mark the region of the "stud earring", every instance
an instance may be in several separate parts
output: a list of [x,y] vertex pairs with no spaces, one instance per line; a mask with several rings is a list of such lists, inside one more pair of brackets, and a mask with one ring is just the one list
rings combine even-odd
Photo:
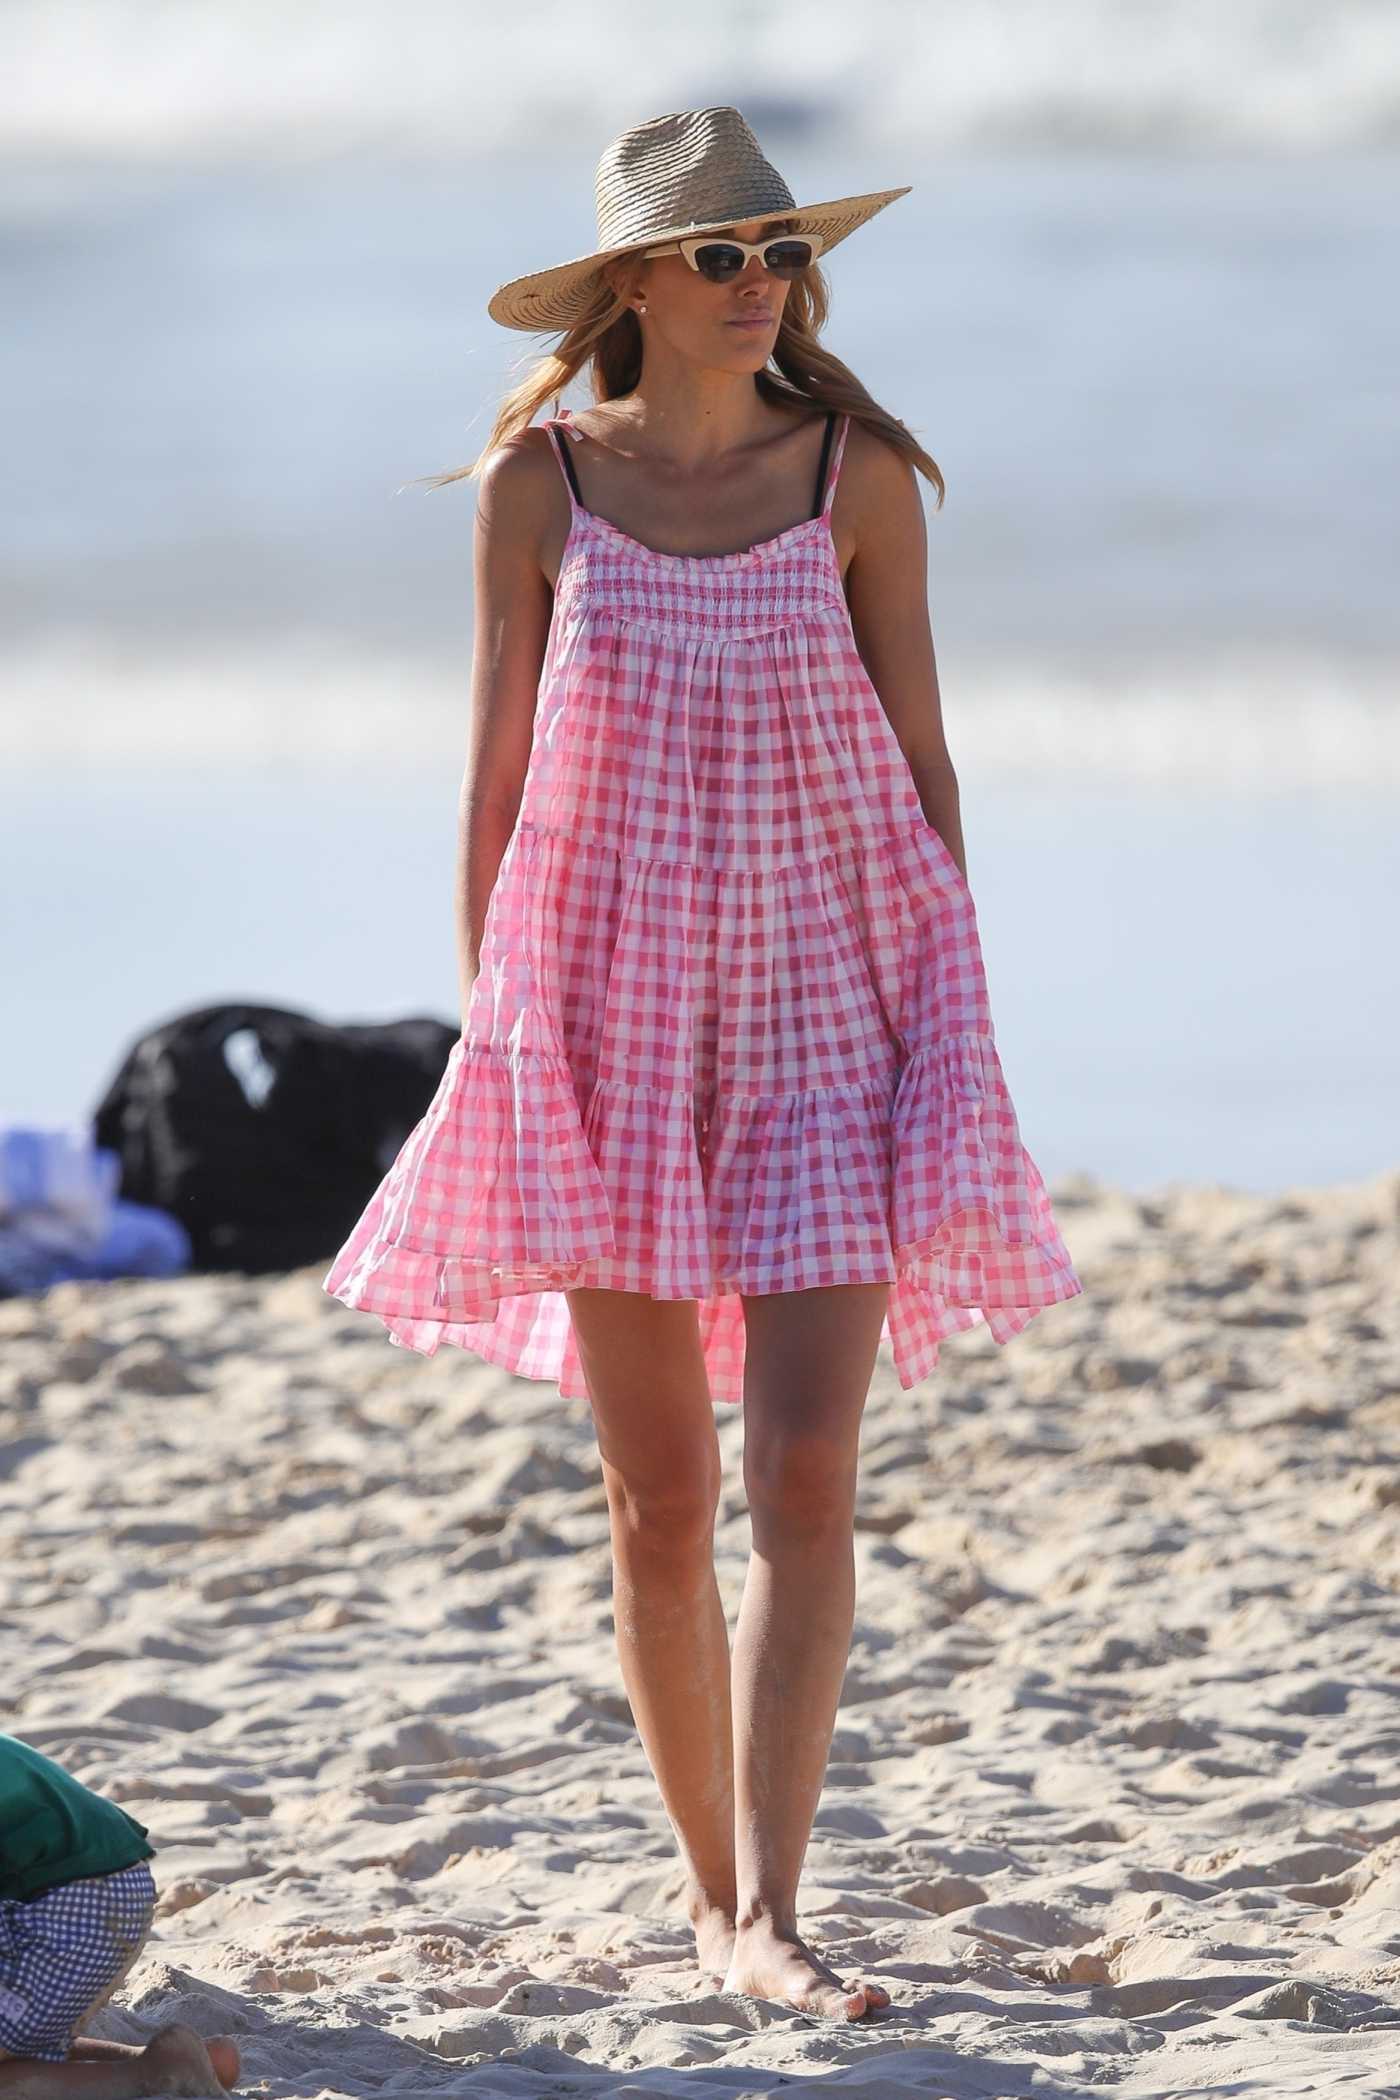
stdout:
[[639,302],[637,306],[636,310],[639,315],[645,313],[646,309],[646,305],[645,302]]

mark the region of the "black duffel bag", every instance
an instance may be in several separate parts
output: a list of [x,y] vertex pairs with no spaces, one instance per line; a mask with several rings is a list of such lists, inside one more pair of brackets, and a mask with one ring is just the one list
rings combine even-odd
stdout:
[[428,1017],[335,1026],[294,1010],[249,1003],[226,1003],[178,1014],[139,1037],[125,1057],[93,1115],[93,1141],[119,1155],[122,1198],[162,1209],[177,1218],[191,1237],[193,1269],[260,1273],[330,1260],[437,1089],[459,1029]]

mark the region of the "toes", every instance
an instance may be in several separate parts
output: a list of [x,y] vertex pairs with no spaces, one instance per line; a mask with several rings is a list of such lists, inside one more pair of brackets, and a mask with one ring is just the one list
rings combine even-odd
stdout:
[[890,1992],[873,1980],[842,1986],[842,2008],[847,2018],[859,2018],[865,2013],[886,2008],[891,2004]]
[[237,2082],[241,2066],[239,2051],[231,2039],[226,2037],[214,2037],[206,2040],[205,2046],[220,2082],[226,2088],[232,2088]]
[[859,1983],[853,1983],[844,1987],[850,1992],[863,1991],[869,2005],[886,2005],[890,2003],[890,1993],[878,1981],[862,1979]]

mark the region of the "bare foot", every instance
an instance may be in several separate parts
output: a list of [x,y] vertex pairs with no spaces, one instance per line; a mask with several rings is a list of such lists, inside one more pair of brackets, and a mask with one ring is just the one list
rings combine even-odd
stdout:
[[[202,2038],[190,2027],[175,2022],[159,2030],[143,2050],[140,2059],[144,2091],[151,2096],[180,2096],[180,2100],[193,2100],[193,2096],[213,2096],[213,2100],[224,2100],[225,2086]],[[233,2048],[231,2044],[221,2042],[214,2045],[224,2053]],[[235,2077],[237,2052],[233,2051]]]
[[798,2010],[853,2021],[890,2004],[890,1994],[877,1983],[847,1985],[794,1933],[779,1932],[767,1919],[737,1930],[733,1956],[722,1988],[790,2006]]
[[689,1914],[695,1934],[698,1965],[703,1976],[718,1985],[722,1984],[733,1957],[736,1937],[733,1910],[714,1903],[701,1894],[690,1899]]

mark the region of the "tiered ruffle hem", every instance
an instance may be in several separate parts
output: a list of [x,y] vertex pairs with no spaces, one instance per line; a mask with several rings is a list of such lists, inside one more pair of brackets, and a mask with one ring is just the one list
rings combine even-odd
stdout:
[[[607,1003],[616,968],[600,962],[590,1044],[564,1053],[560,1014],[569,979],[551,939],[555,913],[536,915],[530,1001],[512,975],[521,950],[503,930],[484,956],[469,1016],[515,1015],[509,1039],[467,1035],[455,1045],[432,1103],[339,1253],[324,1286],[346,1305],[379,1317],[394,1342],[429,1356],[448,1343],[579,1399],[588,1395],[563,1289],[585,1284],[698,1302],[700,1336],[714,1400],[742,1402],[745,1333],[740,1296],[873,1281],[891,1285],[881,1339],[906,1390],[933,1372],[945,1336],[984,1323],[998,1344],[1013,1338],[1042,1309],[1083,1290],[1062,1242],[1040,1172],[1023,1145],[995,1039],[985,1018],[985,993],[969,892],[944,844],[921,818],[864,859],[861,879],[833,865],[817,903],[828,938],[883,920],[883,941],[871,942],[870,1013],[893,1023],[883,1076],[765,1093],[696,1089],[692,980],[680,973],[667,1006],[673,1083],[645,1082],[635,1070],[621,1008]],[[516,837],[522,895],[566,896],[573,869],[598,847],[522,828]],[[676,907],[677,867],[654,862],[625,872],[632,923],[655,924]],[[723,1024],[725,961],[741,942],[712,887],[685,895],[718,958],[718,1017]],[[738,886],[755,952],[787,952],[792,926],[756,926],[753,882]],[[765,893],[787,910],[814,909],[812,895],[772,882]],[[912,1047],[901,1046],[900,1022],[916,1031]]]

